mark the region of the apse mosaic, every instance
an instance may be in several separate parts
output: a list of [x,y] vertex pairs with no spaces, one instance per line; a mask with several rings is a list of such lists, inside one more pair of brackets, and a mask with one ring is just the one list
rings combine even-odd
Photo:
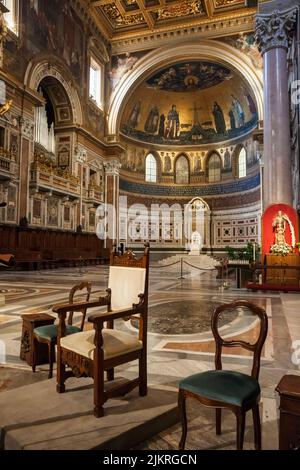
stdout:
[[191,92],[197,90],[201,90],[212,87],[232,78],[231,70],[220,65],[207,62],[192,62],[177,64],[164,69],[153,76],[147,81],[147,86],[154,88],[167,91],[184,92]]
[[197,145],[227,141],[238,138],[248,133],[257,126],[258,118],[257,109],[254,97],[245,80],[235,72],[220,64],[203,61],[192,61],[173,64],[157,72],[136,88],[123,113],[121,128],[123,134],[135,140],[162,145]]

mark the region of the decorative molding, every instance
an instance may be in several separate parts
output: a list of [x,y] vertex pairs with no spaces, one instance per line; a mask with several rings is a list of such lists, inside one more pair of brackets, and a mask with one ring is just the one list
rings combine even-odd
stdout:
[[93,361],[90,359],[78,354],[73,351],[66,349],[62,346],[61,349],[61,359],[62,363],[71,368],[74,376],[78,378],[81,377],[93,377]]
[[229,194],[240,193],[252,190],[260,186],[260,175],[258,174],[249,178],[233,181],[228,183],[208,184],[198,186],[190,185],[170,185],[168,186],[164,185],[141,183],[129,181],[122,178],[120,178],[120,190],[128,193],[139,194],[147,194],[148,196],[163,197],[199,197],[216,196],[221,197]]
[[184,1],[179,4],[174,6],[170,5],[159,9],[156,14],[157,16],[157,20],[167,19],[172,18],[180,18],[184,16],[199,14],[199,13],[204,15],[205,11],[201,2],[192,0],[194,1]]
[[284,48],[288,50],[291,44],[293,36],[296,27],[298,8],[294,8],[283,11],[276,10],[270,14],[260,14],[256,16],[256,32],[255,37],[259,50],[264,54],[271,49],[276,48]]
[[105,172],[106,176],[118,176],[121,167],[121,163],[117,160],[110,160],[104,162],[103,165],[105,169]]
[[75,160],[77,163],[81,163],[82,164],[86,162],[87,160],[87,150],[83,147],[79,145],[77,145],[74,150],[74,154]]
[[[253,16],[257,11],[256,6],[248,7],[243,0],[217,0],[201,0],[165,1],[161,0],[151,1],[133,0],[130,4],[128,0],[113,2],[109,0],[90,0],[89,4],[91,12],[95,20],[110,38],[112,43],[123,40],[128,42],[132,39],[136,39],[145,46],[156,38],[165,38],[170,32],[177,40],[180,33],[188,33],[187,29],[197,30],[200,25],[207,29],[211,26],[215,30],[218,24],[220,28],[231,26],[231,22],[238,18],[241,23],[246,19]],[[230,34],[230,31],[223,31],[223,35]]]
[[21,133],[22,137],[25,137],[32,141],[34,140],[34,122],[30,119],[22,117],[21,117],[19,121]]
[[53,77],[61,83],[65,90],[67,94],[70,101],[71,106],[73,115],[73,123],[81,126],[83,121],[82,110],[80,100],[76,89],[71,80],[65,79],[70,75],[66,70],[61,71],[60,69],[61,67],[50,63],[44,60],[44,61],[37,63],[30,62],[27,68],[24,79],[24,83],[32,90],[37,91],[40,83],[44,78],[49,77]]
[[163,32],[159,31],[151,31],[151,33],[141,35],[136,33],[134,36],[126,37],[116,37],[112,39],[112,54],[115,55],[130,52],[134,52],[152,49],[170,44],[178,44],[178,41],[204,39],[212,39],[229,35],[252,32],[254,28],[254,13],[247,16],[243,15],[227,18],[217,19],[204,23],[190,25],[186,25],[178,27],[173,26],[173,28]]

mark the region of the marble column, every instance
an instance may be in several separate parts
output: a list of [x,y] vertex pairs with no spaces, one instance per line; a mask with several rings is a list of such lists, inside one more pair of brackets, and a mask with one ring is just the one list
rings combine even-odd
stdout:
[[256,18],[256,40],[264,60],[264,167],[263,188],[264,210],[272,203],[285,203],[291,205],[293,200],[292,192],[290,124],[290,111],[288,81],[287,54],[295,30],[297,17],[297,8],[283,11],[276,10],[269,14],[259,14]]
[[107,211],[108,216],[106,222],[109,226],[107,228],[109,236],[105,241],[104,247],[111,249],[114,243],[118,243],[119,233],[118,229],[119,213],[119,172],[121,165],[118,159],[111,159],[104,162],[105,178],[105,204]]

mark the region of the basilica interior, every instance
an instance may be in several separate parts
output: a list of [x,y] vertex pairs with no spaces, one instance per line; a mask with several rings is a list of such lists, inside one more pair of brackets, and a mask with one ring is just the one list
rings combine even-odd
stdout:
[[300,202],[300,87],[300,0],[51,0],[0,0],[0,441],[2,450],[226,450],[291,450],[300,448],[300,249],[299,226]]

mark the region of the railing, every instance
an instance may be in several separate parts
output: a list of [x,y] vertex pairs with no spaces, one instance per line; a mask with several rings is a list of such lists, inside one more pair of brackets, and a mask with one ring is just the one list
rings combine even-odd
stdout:
[[89,199],[93,201],[99,201],[99,202],[103,201],[103,196],[101,187],[96,185],[89,185],[88,192],[88,199]]
[[13,173],[15,172],[15,168],[16,162],[15,164],[15,159],[12,155],[10,151],[5,150],[4,148],[0,147],[0,170],[2,170],[6,172]]
[[11,170],[11,161],[7,160],[0,156],[0,169],[3,170],[10,172]]
[[185,279],[184,275],[184,271],[183,266],[184,263],[189,266],[200,271],[209,271],[211,272],[217,270],[217,267],[211,268],[202,268],[198,266],[193,265],[182,258],[180,258],[180,259],[174,262],[167,265],[151,265],[150,268],[153,269],[160,269],[167,268],[169,267],[180,263],[180,277],[177,279]]
[[46,185],[47,189],[54,188],[58,188],[67,192],[72,193],[78,195],[80,194],[80,188],[78,179],[72,175],[66,178],[62,175],[61,176],[56,173],[55,169],[52,171],[47,171],[40,165],[35,163],[31,169],[31,183],[41,186]]

